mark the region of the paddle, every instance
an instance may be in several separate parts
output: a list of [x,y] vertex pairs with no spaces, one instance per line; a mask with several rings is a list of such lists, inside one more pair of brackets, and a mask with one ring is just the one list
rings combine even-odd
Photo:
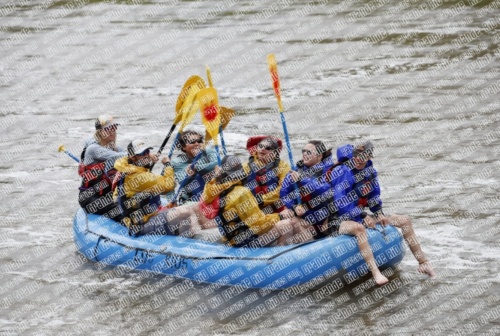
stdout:
[[[219,134],[221,139],[221,143],[223,151],[224,156],[228,155],[227,154],[226,145],[225,147],[225,142],[223,134],[223,130],[227,125],[229,121],[228,121],[224,127],[223,124],[220,124],[219,129]],[[207,78],[208,78],[209,86],[209,87],[213,88],[214,87],[210,70],[208,66],[206,66]],[[220,113],[222,112],[219,109]],[[209,133],[207,132],[207,134],[211,134]],[[234,110],[233,113],[234,115]]]
[[[281,95],[280,82],[278,72],[276,59],[274,54],[268,54],[267,61],[275,95],[277,99],[281,120],[284,132],[287,149],[290,163],[292,170],[296,171],[296,167],[294,162],[288,133],[287,129],[286,122],[283,111],[284,111],[281,99]],[[301,204],[301,198],[299,193],[298,203]],[[297,192],[297,186],[294,182],[295,191]]]
[[[176,116],[174,120],[174,125],[176,126],[180,122],[182,122],[178,133],[170,149],[168,156],[170,158],[172,157],[176,142],[177,142],[184,128],[188,123],[192,121],[196,113],[197,109],[193,109],[193,104],[196,100],[196,93],[207,86],[204,81],[200,76],[195,75],[190,77],[186,82],[183,87],[176,103]],[[163,142],[166,144],[166,141]]]
[[215,88],[211,87],[212,88],[206,88],[197,93],[197,100],[199,103],[201,113],[202,121],[205,126],[207,131],[213,139],[217,156],[218,164],[220,167],[221,161],[218,146],[217,136],[219,132],[221,123],[221,116],[219,111],[218,98],[217,92]]
[[286,122],[283,112],[284,110],[281,99],[281,95],[279,75],[278,74],[277,65],[274,54],[269,54],[267,58],[270,73],[275,95],[277,99],[279,109],[283,128],[290,162],[290,164],[293,170],[296,170],[295,164],[293,158],[289,137],[287,129]]
[[64,145],[60,145],[58,149],[58,152],[63,152],[65,153],[78,163],[80,163],[80,160],[73,154],[64,148]]

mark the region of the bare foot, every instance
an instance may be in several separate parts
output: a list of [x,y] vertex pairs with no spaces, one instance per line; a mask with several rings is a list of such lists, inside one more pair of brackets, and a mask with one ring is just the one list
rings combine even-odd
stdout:
[[377,273],[379,274],[374,275],[374,279],[376,283],[376,284],[380,286],[388,283],[390,281],[381,273]]
[[423,274],[427,274],[431,279],[435,279],[436,278],[436,274],[433,269],[429,261],[422,262],[424,263],[419,264],[418,271],[419,272]]

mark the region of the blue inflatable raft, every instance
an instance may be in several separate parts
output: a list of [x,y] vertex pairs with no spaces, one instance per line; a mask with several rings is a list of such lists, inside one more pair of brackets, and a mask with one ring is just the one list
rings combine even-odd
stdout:
[[[87,214],[80,208],[74,217],[74,237],[78,250],[88,259],[103,265],[112,265],[127,269],[146,270],[201,282],[216,284],[216,286],[229,285],[251,288],[284,289],[294,286],[317,287],[325,281],[340,287],[345,283],[350,283],[370,272],[361,255],[354,237],[344,235],[333,238],[326,238],[303,244],[252,249],[227,247],[222,244],[200,239],[192,239],[174,236],[147,235],[138,237],[129,236],[127,228],[118,223],[101,216]],[[403,259],[404,253],[403,241],[400,233],[393,226],[387,226],[384,233],[374,229],[368,230],[370,244],[379,267],[383,269],[394,266]]]

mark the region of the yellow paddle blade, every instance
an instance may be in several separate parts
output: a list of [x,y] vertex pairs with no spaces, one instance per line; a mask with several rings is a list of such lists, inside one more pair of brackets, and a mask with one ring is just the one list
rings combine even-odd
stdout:
[[64,145],[60,145],[58,148],[58,152],[62,152],[66,150],[65,149]]
[[202,89],[206,87],[204,80],[200,76],[194,75],[189,78],[184,85],[179,95],[178,99],[176,103],[176,110],[175,108],[176,115],[173,123],[176,124],[183,120],[182,108],[187,98],[193,93],[195,94]]
[[267,62],[269,67],[269,71],[271,76],[272,83],[275,95],[277,99],[280,112],[283,112],[284,110],[281,99],[280,82],[278,72],[276,59],[274,54],[269,54],[267,58]]
[[[219,113],[220,111],[222,129],[225,129],[231,120],[235,113],[233,109],[222,106],[219,106]],[[213,138],[211,136],[208,132],[206,132],[205,143],[206,143]]]
[[193,93],[195,92],[191,92],[189,96],[186,99],[182,107],[181,106],[182,120],[181,126],[178,132],[182,132],[185,127],[193,120],[199,108],[199,103],[197,97],[197,96],[199,92]]
[[211,74],[210,69],[207,64],[206,69],[206,70],[209,86],[210,87],[214,87]]
[[221,123],[221,117],[218,102],[218,97],[217,92],[215,88],[207,88],[200,91],[197,95],[197,99],[200,105],[200,109],[201,113],[202,121],[205,126],[207,131],[214,140],[215,144],[217,144],[217,138],[219,131],[219,127]]

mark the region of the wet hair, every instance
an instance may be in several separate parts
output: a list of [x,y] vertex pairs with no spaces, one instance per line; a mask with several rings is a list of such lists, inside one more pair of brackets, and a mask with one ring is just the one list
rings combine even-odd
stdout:
[[[353,151],[353,157],[362,156],[365,158],[373,158],[374,154],[373,152],[374,150],[374,146],[372,142],[370,141],[364,141],[354,146]],[[363,148],[362,150],[360,149]]]
[[222,159],[221,163],[221,167],[222,173],[218,176],[216,178],[217,183],[224,183],[230,181],[238,181],[243,179],[246,175],[243,168],[240,158],[232,155],[227,155]]
[[320,159],[324,160],[329,157],[332,156],[332,150],[331,148],[327,149],[325,144],[321,141],[317,140],[311,140],[307,143],[310,144],[311,144],[315,146],[317,153],[322,155],[322,158]]
[[185,152],[185,150],[183,149],[192,139],[196,139],[201,138],[202,142],[203,140],[203,135],[197,132],[192,130],[187,130],[189,131],[183,131],[180,136],[178,140],[181,151]]

